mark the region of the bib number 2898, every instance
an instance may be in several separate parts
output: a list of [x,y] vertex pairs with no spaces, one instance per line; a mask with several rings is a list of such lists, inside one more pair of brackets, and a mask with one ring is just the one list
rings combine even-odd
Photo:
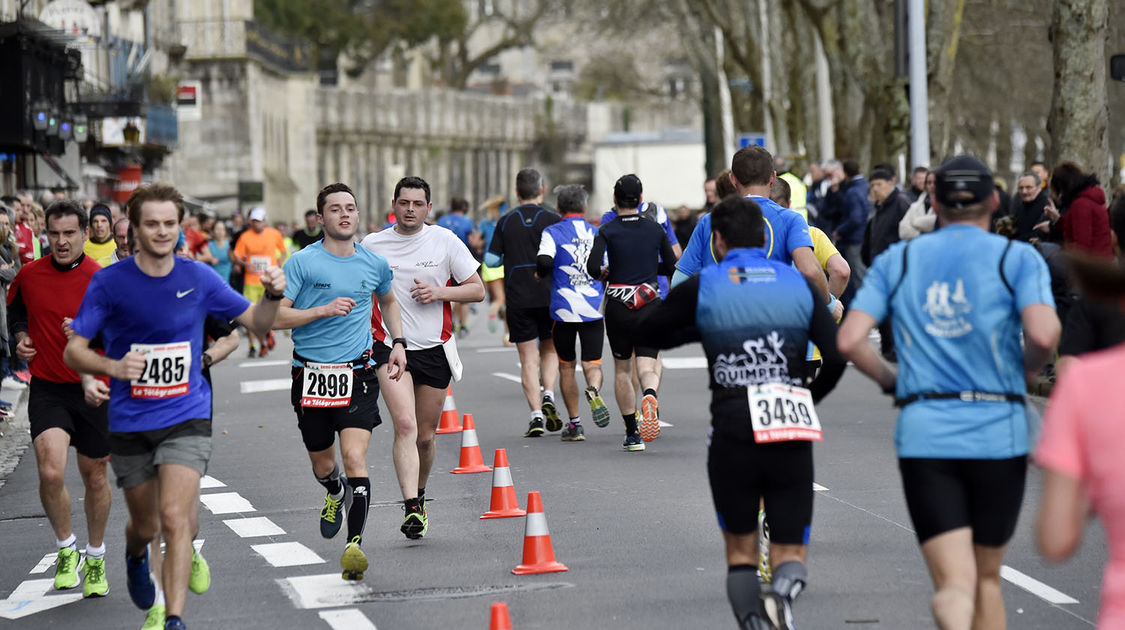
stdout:
[[808,389],[778,383],[747,387],[749,408],[755,443],[766,443],[784,441],[822,441],[823,437],[820,423]]
[[334,364],[306,363],[303,373],[302,393],[301,406],[306,407],[328,408],[333,407],[348,407],[351,402],[351,393],[353,378],[353,367],[349,364]]

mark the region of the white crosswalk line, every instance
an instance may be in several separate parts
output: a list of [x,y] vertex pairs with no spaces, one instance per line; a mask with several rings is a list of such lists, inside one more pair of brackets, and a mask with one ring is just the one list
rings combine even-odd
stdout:
[[1078,600],[1009,566],[1003,564],[1000,570],[1001,577],[1048,602],[1055,605],[1070,604],[1079,604]]
[[273,367],[291,365],[293,361],[286,359],[278,359],[280,360],[252,361],[245,361],[238,364],[238,368],[267,367]]
[[44,573],[57,562],[57,552],[46,554],[39,562],[28,574],[39,574]]
[[662,360],[664,368],[673,370],[680,369],[702,369],[707,367],[707,362],[706,357],[664,357]]
[[266,517],[253,517],[251,518],[233,519],[223,520],[224,523],[241,538],[283,535],[287,532]]
[[212,514],[217,515],[235,513],[255,512],[256,510],[249,501],[236,492],[227,492],[223,493],[207,494],[200,496],[200,500],[203,504]]
[[252,549],[261,556],[274,567],[283,567],[307,565],[324,563],[325,561],[311,549],[298,542],[283,542],[252,545]]
[[370,596],[372,588],[362,581],[345,581],[339,572],[331,574],[294,576],[277,580],[296,607],[304,609],[331,608],[359,603]]
[[200,480],[200,489],[209,489],[226,487],[226,484],[208,475],[204,475]]
[[813,490],[816,492],[823,492],[828,491],[828,488],[814,482],[813,485]]
[[523,383],[520,377],[516,375],[511,374],[502,372],[493,372],[492,375],[497,377],[517,383]]
[[270,379],[247,381],[240,382],[240,392],[244,394],[289,390],[293,383],[292,379],[285,378],[283,379]]
[[328,623],[333,630],[377,630],[376,626],[358,609],[348,609],[324,611],[319,612],[319,616]]

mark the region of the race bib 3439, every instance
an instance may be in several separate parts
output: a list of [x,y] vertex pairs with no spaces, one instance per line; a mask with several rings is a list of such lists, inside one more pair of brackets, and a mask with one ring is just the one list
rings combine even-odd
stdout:
[[778,383],[747,386],[748,402],[755,442],[759,444],[786,441],[822,441],[823,437],[820,423],[809,390],[799,387]]

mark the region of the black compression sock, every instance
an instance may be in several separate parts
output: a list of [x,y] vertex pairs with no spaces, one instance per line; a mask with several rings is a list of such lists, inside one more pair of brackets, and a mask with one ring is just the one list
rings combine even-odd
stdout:
[[338,466],[334,466],[332,472],[325,478],[317,477],[317,481],[326,489],[328,493],[334,497],[338,496],[342,493],[343,487],[341,481],[341,476]]
[[349,542],[362,535],[366,522],[370,498],[369,496],[370,482],[368,477],[350,478],[348,484],[352,487],[353,495],[351,509],[347,510],[348,538]]
[[634,434],[638,432],[636,417],[634,412],[629,414],[623,414],[623,417],[626,429],[626,434]]
[[727,593],[732,609],[740,628],[753,628],[748,622],[753,616],[761,616],[760,588],[756,572],[757,566],[749,564],[732,565],[728,568],[727,585]]
[[407,499],[404,502],[405,507],[407,512],[416,511],[420,511],[420,498],[415,497],[417,498]]
[[643,391],[643,395],[646,396],[650,395],[656,398],[657,394],[657,393],[655,389],[651,388],[647,388]]

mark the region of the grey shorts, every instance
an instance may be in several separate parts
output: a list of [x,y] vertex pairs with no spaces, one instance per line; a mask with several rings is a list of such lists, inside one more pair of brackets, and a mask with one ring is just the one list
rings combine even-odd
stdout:
[[117,486],[126,489],[134,488],[155,477],[159,466],[166,464],[178,464],[194,469],[202,476],[206,473],[212,452],[211,421],[207,419],[192,419],[173,426],[155,430],[126,433],[111,432],[109,436],[110,454],[110,463],[115,473]]

